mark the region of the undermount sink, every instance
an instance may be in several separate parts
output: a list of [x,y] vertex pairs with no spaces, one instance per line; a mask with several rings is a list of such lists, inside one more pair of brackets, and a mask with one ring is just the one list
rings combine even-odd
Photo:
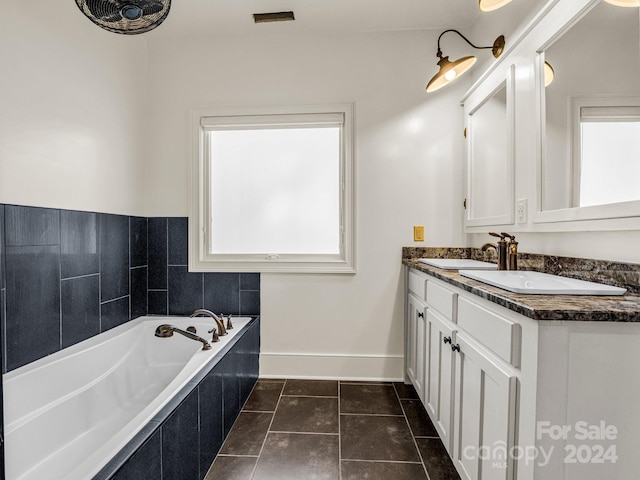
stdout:
[[569,295],[624,295],[627,289],[564,277],[533,271],[485,271],[459,270],[460,275],[515,293],[524,294]]
[[428,258],[422,258],[418,261],[428,265],[447,270],[458,270],[462,269],[471,270],[493,270],[497,269],[497,265],[492,263],[479,261],[470,259],[450,259]]

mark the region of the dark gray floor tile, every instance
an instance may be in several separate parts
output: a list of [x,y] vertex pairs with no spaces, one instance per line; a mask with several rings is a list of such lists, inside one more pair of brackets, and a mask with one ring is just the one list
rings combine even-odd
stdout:
[[259,380],[244,405],[242,410],[254,411],[274,412],[278,403],[282,390],[284,386],[284,382],[267,382]]
[[398,461],[419,462],[420,460],[410,431],[404,417],[385,416],[341,415],[341,437],[342,459],[365,460]]
[[355,461],[343,461],[341,466],[342,470],[342,480],[387,480],[391,479],[396,480],[428,480],[422,463],[399,463],[377,462]]
[[289,379],[286,383],[283,395],[321,396],[327,396],[338,397],[338,382],[330,380],[305,380]]
[[97,213],[61,210],[60,214],[61,234],[61,277],[66,278],[99,273],[98,225],[98,217]]
[[430,479],[433,480],[461,480],[444,446],[439,438],[418,438],[416,441],[421,455]]
[[394,382],[394,386],[396,390],[397,394],[400,399],[419,399],[418,394],[412,384],[405,384],[401,382]]
[[262,446],[270,424],[273,414],[260,412],[241,412],[234,424],[220,451],[221,454],[236,455],[258,455]]
[[263,452],[259,459],[253,480],[339,480],[339,440],[337,435],[300,434],[296,433],[269,433]]
[[64,348],[89,338],[100,333],[99,275],[94,275],[64,280],[61,283],[62,339],[62,347]]
[[278,405],[270,431],[293,432],[322,433],[338,433],[338,398],[298,397],[282,397]]
[[340,389],[340,413],[370,414],[402,415],[402,409],[392,384],[341,384]]
[[402,400],[401,403],[413,434],[415,437],[437,437],[438,434],[432,422],[420,400]]
[[204,480],[246,480],[250,479],[254,468],[257,461],[257,457],[218,456],[206,476]]

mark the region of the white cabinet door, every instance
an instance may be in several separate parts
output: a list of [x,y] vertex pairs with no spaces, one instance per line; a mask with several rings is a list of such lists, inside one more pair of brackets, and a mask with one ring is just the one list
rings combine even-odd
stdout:
[[453,392],[454,367],[455,355],[451,348],[455,325],[430,308],[427,311],[427,354],[425,358],[425,366],[427,377],[425,385],[425,405],[448,452],[452,452],[452,442],[451,429],[453,422],[453,412],[452,408]]
[[515,423],[517,403],[516,397],[517,379],[513,369],[478,345],[467,335],[458,332],[454,340],[454,346],[460,350],[456,355],[455,376],[454,421],[454,462],[463,480],[512,480],[514,476],[514,463],[509,454],[515,442]]
[[425,361],[425,342],[426,322],[425,317],[426,311],[426,307],[425,303],[410,293],[408,296],[408,327],[407,346],[407,375],[411,380],[420,398],[424,401]]

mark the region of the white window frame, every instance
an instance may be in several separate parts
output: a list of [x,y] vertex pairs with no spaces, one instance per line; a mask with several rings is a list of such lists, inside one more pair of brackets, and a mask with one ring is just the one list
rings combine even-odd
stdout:
[[[356,210],[354,136],[354,105],[350,103],[322,105],[254,107],[203,107],[190,109],[190,129],[191,141],[189,183],[189,271],[199,272],[271,272],[294,273],[356,273],[356,247],[355,216]],[[327,122],[341,126],[340,177],[340,226],[341,234],[339,254],[335,255],[321,254],[280,254],[276,252],[261,254],[212,254],[208,250],[210,192],[208,183],[209,175],[207,133],[211,129],[229,128],[238,129],[252,126],[305,125],[326,125]]]

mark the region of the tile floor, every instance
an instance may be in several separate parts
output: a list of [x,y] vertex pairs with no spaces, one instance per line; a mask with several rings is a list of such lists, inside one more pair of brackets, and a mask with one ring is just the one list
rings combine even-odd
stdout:
[[205,480],[321,480],[460,480],[446,452],[413,387],[398,383],[376,383],[304,380],[271,380],[261,379],[257,383],[207,475]]

